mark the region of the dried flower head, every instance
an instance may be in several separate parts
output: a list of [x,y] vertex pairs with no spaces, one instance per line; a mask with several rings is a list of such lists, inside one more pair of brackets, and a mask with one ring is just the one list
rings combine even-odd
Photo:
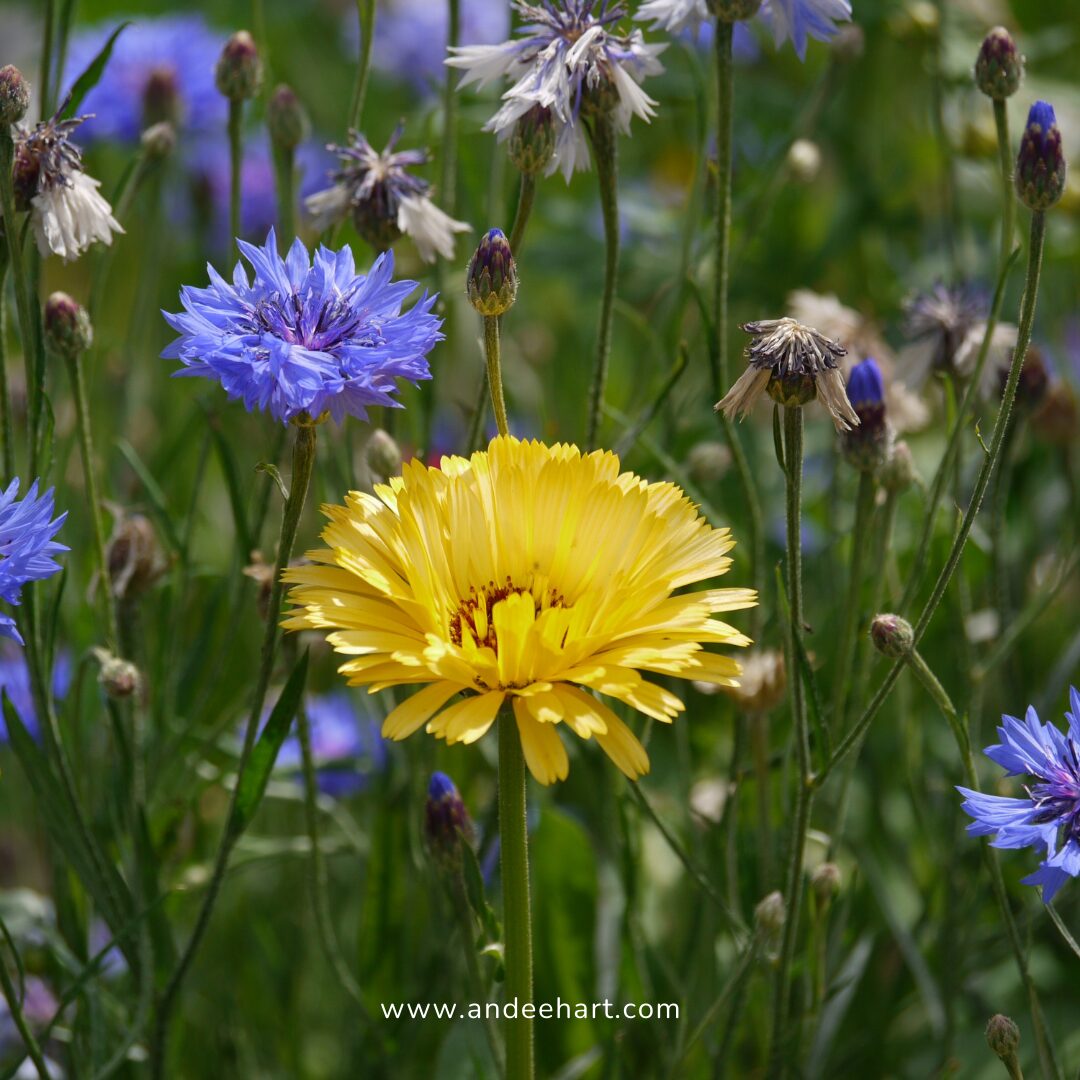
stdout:
[[783,653],[777,649],[753,650],[742,660],[742,670],[737,686],[723,688],[728,695],[736,700],[743,710],[750,713],[761,713],[769,711],[784,702],[786,694],[786,671]]
[[842,431],[858,425],[859,420],[846,395],[840,360],[848,352],[839,342],[828,339],[818,331],[791,318],[780,318],[743,324],[742,329],[753,336],[745,354],[750,365],[715,408],[729,416],[747,414],[765,389],[777,402],[792,407],[800,406],[818,397],[829,412],[837,429]]

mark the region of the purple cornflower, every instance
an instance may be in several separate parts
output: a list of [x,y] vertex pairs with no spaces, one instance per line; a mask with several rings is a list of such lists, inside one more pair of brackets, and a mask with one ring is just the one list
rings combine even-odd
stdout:
[[[319,791],[335,797],[346,797],[363,789],[372,773],[382,769],[387,758],[386,745],[380,734],[380,723],[371,717],[361,717],[348,693],[336,691],[329,694],[308,696],[305,703],[311,736],[312,755],[316,768]],[[302,766],[302,753],[298,734],[292,734],[283,743],[276,760],[276,767],[282,770],[298,773]]]
[[[96,117],[86,134],[89,139],[136,143],[143,128],[166,119],[186,135],[224,130],[228,104],[215,87],[214,67],[226,36],[212,29],[200,14],[175,14],[156,17],[140,17],[120,33],[100,82],[87,94],[82,106]],[[70,86],[100,51],[115,25],[91,27],[72,36],[63,85]]]
[[[18,605],[22,586],[28,582],[45,579],[61,569],[52,556],[70,549],[52,540],[66,518],[66,512],[54,519],[54,492],[51,488],[39,497],[37,480],[33,483],[23,500],[17,500],[20,481],[16,477],[0,495],[0,600],[12,605]],[[24,642],[12,618],[0,611],[0,637],[8,637],[20,644]]]
[[[34,706],[29,673],[25,652],[6,642],[0,642],[0,690],[7,696],[23,724],[35,739],[40,731]],[[61,699],[66,695],[70,686],[72,671],[70,655],[62,650],[56,657],[53,672],[52,687],[54,698]],[[0,712],[0,743],[6,742],[8,738],[5,721]]]
[[262,248],[237,240],[238,248],[254,269],[253,281],[238,261],[230,285],[209,265],[210,287],[181,289],[182,314],[163,313],[168,323],[181,335],[162,352],[164,358],[179,359],[186,366],[175,375],[216,378],[231,398],[242,400],[249,411],[267,409],[284,424],[305,414],[315,418],[327,411],[339,423],[347,414],[365,419],[369,405],[399,406],[393,397],[398,377],[414,381],[430,378],[426,355],[440,338],[441,320],[430,312],[437,297],[425,293],[409,311],[401,311],[403,301],[419,286],[411,280],[392,282],[393,256],[388,252],[378,257],[367,275],[357,275],[350,247],[336,252],[321,246],[312,260],[298,238],[284,260],[278,253],[273,229]]
[[514,6],[522,18],[521,36],[496,45],[467,45],[451,49],[446,64],[465,70],[460,86],[474,83],[481,88],[506,75],[515,82],[503,96],[503,105],[484,127],[502,138],[509,137],[518,120],[538,104],[553,112],[557,133],[555,154],[546,170],[549,175],[559,169],[568,182],[574,171],[589,167],[589,148],[581,120],[583,109],[611,109],[617,130],[627,134],[633,114],[647,121],[655,114],[656,103],[640,87],[644,78],[664,70],[657,57],[667,44],[646,44],[639,28],[620,36],[613,28],[627,13],[622,2],[596,4],[596,0],[546,0],[542,5],[516,0]]
[[1050,724],[1042,725],[1033,707],[1029,707],[1023,722],[1006,714],[998,731],[1001,742],[985,749],[986,755],[1006,770],[1007,775],[1032,775],[1038,782],[1025,787],[1026,798],[1011,798],[985,794],[962,787],[956,788],[966,797],[962,808],[975,820],[967,827],[970,835],[994,835],[992,846],[1000,848],[1044,847],[1047,855],[1036,872],[1023,879],[1023,883],[1042,886],[1043,901],[1049,904],[1066,878],[1080,876],[1080,695],[1075,687],[1070,689],[1071,712],[1066,712],[1067,734]]
[[347,146],[329,145],[328,150],[339,157],[341,168],[329,174],[333,185],[309,196],[304,202],[313,227],[321,232],[351,216],[358,233],[377,250],[387,250],[404,233],[413,239],[423,261],[433,262],[438,254],[447,259],[454,258],[454,233],[469,231],[470,226],[447,215],[429,198],[430,184],[408,170],[429,163],[428,151],[421,149],[396,151],[395,147],[403,132],[403,124],[399,124],[382,152],[377,152],[363,134],[351,130]]

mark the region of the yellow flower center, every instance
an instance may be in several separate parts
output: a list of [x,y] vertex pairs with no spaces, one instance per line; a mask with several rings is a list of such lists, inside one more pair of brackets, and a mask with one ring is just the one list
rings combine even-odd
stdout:
[[552,607],[566,607],[565,597],[554,588],[548,590],[547,594],[538,599],[531,588],[520,587],[508,576],[501,586],[492,581],[478,589],[470,585],[468,598],[462,601],[450,617],[448,631],[450,639],[455,645],[461,647],[465,638],[469,636],[478,648],[489,648],[498,656],[498,635],[494,624],[493,611],[495,605],[511,596],[526,596],[533,600],[535,614]]

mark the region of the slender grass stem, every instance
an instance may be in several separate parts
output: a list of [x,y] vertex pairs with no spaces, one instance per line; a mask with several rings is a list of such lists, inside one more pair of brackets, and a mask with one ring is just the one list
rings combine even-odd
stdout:
[[[457,171],[458,97],[455,84],[456,78],[455,68],[446,67],[443,89],[443,125],[439,197],[443,209],[452,216],[455,212]],[[458,45],[460,37],[461,11],[461,0],[446,0],[448,10],[447,47],[452,48]]]
[[484,334],[484,345],[487,369],[487,383],[495,416],[497,428],[500,435],[508,435],[509,431],[502,379],[499,316],[483,316]]
[[39,85],[40,107],[40,120],[45,121],[52,113],[52,63],[56,30],[56,0],[43,0],[41,6],[44,10],[42,50],[40,60],[40,78]]
[[[9,1014],[22,1040],[28,1056],[34,1067],[40,1080],[51,1080],[51,1074],[40,1047],[23,1013],[20,997],[12,979],[6,962],[0,956],[0,988],[7,1003]],[[3,936],[9,948],[14,953],[16,947],[5,924],[0,920]],[[16,955],[16,966],[19,962]]]
[[97,576],[108,647],[116,654],[121,649],[115,597],[110,583],[102,509],[95,468],[90,416],[81,357],[69,354],[65,359],[76,408],[76,422],[87,498],[89,505]]
[[734,66],[733,59],[734,23],[718,18],[715,23],[715,49],[717,72],[717,167],[716,204],[716,263],[714,277],[714,323],[715,347],[711,354],[714,358],[714,388],[718,396],[725,392],[729,382],[728,356],[729,266],[732,191]]
[[477,399],[471,415],[466,442],[466,449],[469,454],[480,448],[483,438],[489,398],[487,369],[485,368],[480,380]]
[[1003,213],[1000,252],[1000,262],[1003,268],[1007,263],[1014,243],[1016,198],[1013,188],[1013,155],[1010,142],[1006,100],[996,98],[993,103],[1003,190]]
[[[1045,213],[1032,212],[1025,291],[1022,300],[1017,342],[1004,392],[995,422],[990,447],[981,465],[972,495],[946,561],[939,574],[932,592],[914,628],[914,640],[917,644],[936,611],[958,564],[991,479],[1000,462],[1025,356],[1030,343],[1040,278],[1045,232]],[[817,776],[815,786],[819,788],[831,772],[858,744],[895,683],[904,665],[899,659],[893,665],[859,719],[836,748]]]
[[792,965],[798,932],[806,838],[814,794],[807,713],[799,659],[803,624],[801,537],[801,489],[803,462],[803,415],[801,407],[784,408],[784,457],[786,480],[787,583],[790,620],[788,630],[788,665],[793,734],[796,746],[799,782],[795,802],[795,810],[789,842],[784,892],[786,915],[774,993],[768,1075],[775,1078],[783,1072],[788,1043],[787,1026]]
[[605,243],[605,274],[592,382],[589,397],[589,408],[585,444],[588,449],[595,449],[603,411],[603,401],[608,371],[619,259],[619,240],[617,140],[613,117],[608,113],[602,113],[587,127],[597,171],[604,225]]
[[533,1020],[521,1015],[521,1006],[532,1001],[533,971],[526,815],[526,787],[525,764],[519,735],[513,713],[505,707],[498,721],[499,739],[498,797],[501,869],[504,905],[506,992],[506,1002],[517,1001],[518,1019],[505,1019],[506,1080],[532,1080],[534,1073]]
[[522,173],[518,200],[509,238],[509,245],[515,259],[519,259],[524,240],[526,226],[530,216],[536,193],[536,174]]
[[243,111],[244,103],[242,99],[230,99],[228,109],[228,137],[230,157],[230,190],[229,209],[230,232],[227,247],[230,253],[235,242],[241,236],[241,199],[243,152],[242,131]]
[[295,151],[291,148],[275,146],[273,150],[279,230],[279,248],[282,254],[286,253],[297,233],[296,226],[296,178]]
[[6,278],[9,261],[8,247],[4,239],[0,237],[0,466],[3,470],[3,481],[5,485],[13,478],[15,472],[11,405],[7,374],[7,321]]
[[228,865],[229,856],[240,834],[233,826],[235,806],[242,787],[241,781],[251,758],[273,669],[280,632],[279,617],[284,591],[282,575],[291,557],[300,518],[306,500],[316,456],[316,424],[307,418],[298,423],[294,445],[290,494],[284,508],[274,575],[268,607],[258,677],[244,736],[224,831],[220,840],[211,876],[190,938],[159,1000],[151,1053],[152,1075],[158,1080],[165,1075],[165,1062],[169,1026],[180,988],[206,932]]
[[376,0],[356,0],[360,31],[360,49],[356,74],[350,105],[348,127],[355,130],[359,129],[362,118],[371,64],[376,12]]

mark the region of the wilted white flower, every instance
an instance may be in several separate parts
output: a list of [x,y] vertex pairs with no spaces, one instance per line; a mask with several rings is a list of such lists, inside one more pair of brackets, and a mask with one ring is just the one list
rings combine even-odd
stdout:
[[610,110],[618,132],[628,133],[633,114],[650,121],[658,104],[640,88],[645,77],[664,70],[657,58],[665,44],[646,44],[639,29],[620,36],[611,29],[627,13],[622,3],[596,5],[595,0],[551,0],[542,6],[517,0],[515,7],[522,18],[521,37],[500,44],[454,47],[445,63],[465,71],[460,86],[475,84],[481,88],[506,75],[515,82],[503,96],[503,104],[484,127],[503,139],[509,136],[518,120],[538,104],[552,111],[557,132],[555,154],[546,169],[548,175],[559,169],[568,182],[574,170],[588,168],[589,156],[582,120],[591,111]]
[[639,7],[633,18],[642,21],[649,22],[652,29],[661,29],[676,33],[688,28],[693,29],[711,17],[705,0],[646,0]]
[[113,234],[124,231],[114,217],[109,203],[99,192],[100,182],[83,171],[80,151],[70,140],[72,133],[87,117],[59,120],[55,117],[30,128],[15,128],[16,157],[15,168],[16,191],[20,202],[29,209],[37,247],[43,258],[54,253],[66,261],[73,261],[97,240],[109,246]]
[[341,160],[341,168],[332,174],[333,186],[308,196],[304,205],[314,228],[321,232],[351,215],[359,234],[376,249],[386,250],[403,234],[412,237],[423,261],[433,262],[437,254],[449,259],[454,257],[454,233],[469,231],[470,226],[449,216],[430,199],[428,182],[411,174],[408,169],[429,162],[428,152],[419,149],[395,152],[394,148],[403,131],[400,124],[383,151],[378,153],[361,133],[352,131],[348,146],[328,146]]

